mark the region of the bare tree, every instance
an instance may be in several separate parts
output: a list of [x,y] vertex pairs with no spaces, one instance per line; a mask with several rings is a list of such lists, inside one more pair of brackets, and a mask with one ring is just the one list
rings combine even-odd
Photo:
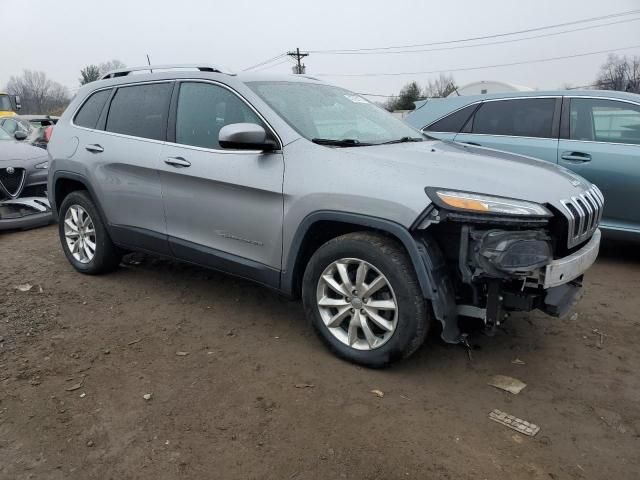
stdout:
[[614,54],[610,54],[605,63],[601,66],[599,74],[596,81],[596,85],[599,89],[625,91],[636,93],[640,93],[640,57],[636,56],[629,58],[625,56],[620,57]]
[[126,65],[119,60],[115,59],[101,63],[98,65],[92,64],[88,65],[81,70],[81,77],[79,80],[80,84],[83,85],[100,79],[101,76],[113,70],[124,68]]
[[434,80],[430,80],[424,90],[424,96],[427,98],[441,98],[446,97],[457,89],[453,76],[451,75],[440,74],[438,78]]
[[101,63],[98,66],[99,71],[100,75],[104,75],[110,71],[125,68],[126,66],[124,63],[117,59],[113,59],[113,60]]
[[48,78],[44,72],[24,70],[22,76],[11,76],[7,86],[8,93],[12,95],[18,95],[21,97],[22,109],[22,113],[27,114],[50,114],[63,108],[69,103],[69,93],[66,87]]
[[79,81],[81,85],[84,85],[97,80],[100,78],[101,74],[100,68],[96,65],[88,65],[81,70],[81,77]]

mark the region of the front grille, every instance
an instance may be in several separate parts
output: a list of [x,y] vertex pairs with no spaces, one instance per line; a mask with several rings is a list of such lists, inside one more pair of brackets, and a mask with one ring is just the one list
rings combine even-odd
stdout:
[[571,248],[590,238],[597,228],[602,217],[604,202],[604,196],[594,184],[590,189],[577,196],[560,201],[565,208],[565,213],[568,219],[568,236],[567,247]]
[[[16,198],[21,192],[24,182],[26,172],[24,168],[13,168],[9,167],[0,169],[0,188],[12,198]],[[12,173],[8,173],[11,168]]]

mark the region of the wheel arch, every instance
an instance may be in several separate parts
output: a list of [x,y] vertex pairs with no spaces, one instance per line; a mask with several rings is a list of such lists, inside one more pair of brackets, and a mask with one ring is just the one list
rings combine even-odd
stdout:
[[296,298],[300,296],[302,276],[308,261],[317,248],[331,239],[344,234],[359,231],[374,231],[390,236],[401,243],[409,256],[419,281],[421,289],[425,298],[432,298],[431,282],[425,265],[422,259],[419,245],[408,230],[400,224],[384,219],[361,214],[332,211],[318,211],[307,215],[298,227],[288,250],[286,266],[281,275],[281,291]]
[[57,171],[54,175],[52,185],[54,190],[49,195],[50,202],[56,221],[59,220],[59,208],[66,196],[75,191],[82,190],[86,190],[108,228],[108,223],[97,197],[87,178],[80,174],[66,171]]

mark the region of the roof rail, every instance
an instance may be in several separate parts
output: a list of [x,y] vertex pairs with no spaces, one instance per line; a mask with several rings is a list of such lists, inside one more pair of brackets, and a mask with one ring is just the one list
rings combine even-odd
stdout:
[[166,70],[181,69],[187,69],[198,70],[202,72],[210,72],[221,73],[230,75],[234,75],[234,73],[227,69],[221,66],[202,64],[173,64],[171,65],[151,65],[136,67],[130,67],[109,71],[100,78],[102,80],[126,76],[133,72],[142,71]]

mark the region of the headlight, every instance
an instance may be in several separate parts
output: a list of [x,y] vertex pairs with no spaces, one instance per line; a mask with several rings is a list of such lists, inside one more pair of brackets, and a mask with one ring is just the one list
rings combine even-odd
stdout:
[[44,162],[37,164],[36,164],[34,168],[39,169],[48,169],[49,165],[49,163],[48,161],[44,161]]
[[508,198],[491,196],[482,194],[464,192],[439,189],[425,189],[432,200],[441,207],[448,208],[459,211],[464,211],[476,213],[480,213],[523,216],[536,216],[551,217],[552,213],[542,205],[536,203],[520,200]]

